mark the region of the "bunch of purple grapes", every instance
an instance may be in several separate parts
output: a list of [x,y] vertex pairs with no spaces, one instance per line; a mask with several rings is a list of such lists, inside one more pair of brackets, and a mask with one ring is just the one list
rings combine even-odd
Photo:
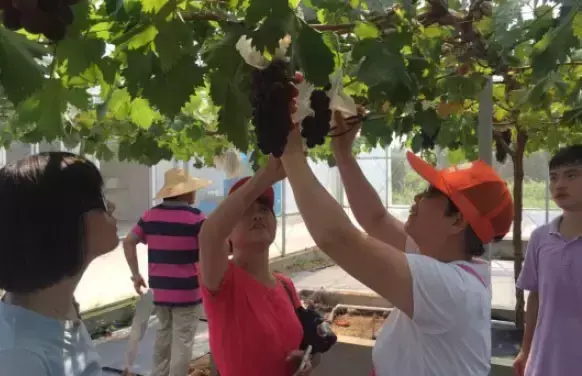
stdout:
[[79,2],[81,0],[0,0],[0,10],[3,11],[3,23],[6,28],[12,30],[18,30],[23,28],[28,32],[34,34],[42,34],[48,39],[54,41],[62,40],[65,36],[66,32],[66,27],[73,23],[74,15],[71,6]]
[[259,148],[263,154],[279,157],[283,154],[287,141],[289,133],[293,126],[290,114],[290,107],[293,99],[297,94],[297,90],[293,84],[289,64],[281,60],[274,60],[269,66],[262,70],[256,69],[252,74],[251,101],[253,109],[252,117]]
[[306,140],[307,147],[311,148],[325,143],[325,138],[328,134],[331,128],[331,120],[332,112],[330,108],[330,99],[325,90],[314,90],[310,97],[310,105],[314,112],[314,116],[306,116],[302,122],[302,129],[301,134]]

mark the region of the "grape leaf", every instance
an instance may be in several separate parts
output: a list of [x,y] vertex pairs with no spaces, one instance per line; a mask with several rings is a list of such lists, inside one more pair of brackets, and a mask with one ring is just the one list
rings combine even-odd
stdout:
[[38,129],[43,132],[45,138],[50,142],[62,133],[62,114],[66,109],[66,101],[64,100],[67,93],[60,80],[56,79],[47,79],[44,83],[43,87],[38,96],[38,117],[36,120],[36,124]]
[[74,38],[67,38],[57,45],[56,55],[60,62],[66,62],[68,75],[77,76],[83,72],[102,57],[105,51],[105,44],[103,40],[91,38],[82,38],[78,39]]
[[[181,58],[181,55],[191,53],[194,49],[192,41],[193,38],[191,30],[188,25],[176,19],[163,24],[159,27],[159,31],[155,38],[155,46],[158,53],[162,69],[167,72],[172,67],[175,62]],[[193,56],[192,61],[196,60]]]
[[357,22],[355,28],[354,27],[354,32],[357,37],[361,39],[372,38],[377,38],[380,34],[380,33],[378,29],[373,23],[365,22]]
[[166,73],[157,71],[155,76],[146,87],[143,94],[150,102],[154,106],[164,115],[172,117],[178,114],[183,106],[194,92],[196,86],[200,86],[204,84],[203,76],[204,70],[195,64],[195,58],[188,55],[183,55]]
[[321,33],[304,23],[300,29],[295,48],[296,53],[306,80],[317,86],[326,86],[329,82],[329,77],[333,72],[335,64],[333,55],[329,48],[324,41]]
[[168,0],[142,0],[142,8],[144,12],[149,13],[156,13],[160,11],[168,2]]
[[574,17],[573,21],[572,22],[572,27],[573,33],[578,39],[582,40],[582,12],[578,12]]
[[26,46],[29,42],[23,35],[15,33],[0,26],[0,82],[4,88],[4,92],[7,98],[13,103],[17,104],[24,100],[42,87],[43,81],[43,70],[41,66],[34,61],[34,57]]
[[131,97],[129,93],[126,88],[121,89],[117,89],[113,92],[111,96],[107,102],[108,111],[115,119],[119,120],[123,120],[130,115],[131,109]]
[[148,129],[152,124],[155,117],[155,112],[151,108],[147,99],[141,98],[136,98],[131,104],[130,116],[132,121],[141,128]]

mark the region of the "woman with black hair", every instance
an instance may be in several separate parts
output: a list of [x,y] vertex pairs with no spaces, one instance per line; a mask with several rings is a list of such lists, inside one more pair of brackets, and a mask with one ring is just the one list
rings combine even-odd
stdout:
[[0,170],[0,278],[0,289],[7,291],[0,304],[0,376],[25,375],[91,376],[102,374],[99,357],[85,328],[74,307],[73,293],[87,266],[96,258],[114,249],[118,243],[116,224],[104,199],[102,176],[93,163],[79,156],[64,152],[50,152],[31,156],[7,165]]

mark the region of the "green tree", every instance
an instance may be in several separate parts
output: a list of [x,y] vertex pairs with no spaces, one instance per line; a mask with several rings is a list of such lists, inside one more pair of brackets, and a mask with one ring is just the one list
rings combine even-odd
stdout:
[[[457,1],[403,1],[401,6],[391,1],[337,0],[106,0],[102,2],[82,0],[72,7],[74,17],[63,38],[56,43],[41,35],[0,27],[0,86],[14,109],[3,120],[1,136],[5,145],[13,140],[28,142],[61,140],[68,146],[82,144],[82,150],[104,160],[113,157],[150,164],[175,156],[185,159],[196,157],[199,164],[212,164],[212,157],[232,145],[260,160],[252,130],[249,85],[252,68],[246,64],[234,46],[243,34],[251,38],[256,48],[270,56],[283,36],[291,36],[290,64],[318,87],[326,86],[333,71],[341,69],[346,92],[371,111],[362,130],[361,147],[391,144],[394,136],[404,136],[413,151],[429,151],[436,145],[453,150],[461,149],[468,158],[476,157],[478,97],[489,77],[495,77],[495,133],[500,159],[509,154],[514,164],[516,276],[521,267],[521,219],[524,153],[541,148],[552,150],[562,143],[579,139],[582,120],[582,71],[581,60],[582,16],[579,5],[569,7],[517,0],[473,1],[465,7]],[[325,145],[310,151],[313,158],[329,159],[329,149]],[[523,325],[523,294],[518,291],[517,326]],[[15,28],[14,12],[4,7],[5,25]],[[61,29],[40,30],[55,38]]]

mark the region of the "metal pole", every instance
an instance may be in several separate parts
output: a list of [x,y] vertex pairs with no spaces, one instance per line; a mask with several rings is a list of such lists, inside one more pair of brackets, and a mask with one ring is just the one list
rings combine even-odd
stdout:
[[[478,138],[479,158],[492,166],[493,154],[493,126],[492,122],[493,114],[493,84],[492,77],[489,77],[487,84],[485,86],[483,91],[480,96],[479,101],[478,130]],[[492,259],[491,244],[487,244],[485,247],[485,252],[484,257],[489,263],[489,274],[491,279],[491,263]],[[492,281],[490,279],[490,286]]]
[[386,161],[386,206],[388,209],[392,206],[393,192],[392,187],[393,189],[392,182],[392,150],[389,145],[385,147],[386,153],[385,152]]
[[281,230],[282,237],[281,254],[282,258],[286,253],[286,219],[287,215],[286,210],[286,185],[285,180],[281,180],[281,225],[282,231]]
[[149,190],[148,195],[149,193],[149,208],[151,208],[156,205],[156,201],[154,197],[156,193],[157,189],[157,165],[153,165],[153,166],[149,168],[150,179]]
[[0,147],[0,166],[2,167],[6,165],[7,163],[7,155],[6,150],[3,146],[1,149]]
[[550,198],[549,182],[550,178],[549,173],[549,161],[550,157],[548,152],[545,152],[546,160],[546,166],[545,166],[547,174],[546,173],[545,186],[545,224],[549,223]]
[[493,152],[492,148],[493,140],[493,126],[492,122],[493,112],[493,87],[492,78],[489,79],[480,97],[479,102],[478,129],[479,158],[492,166],[493,156]]

